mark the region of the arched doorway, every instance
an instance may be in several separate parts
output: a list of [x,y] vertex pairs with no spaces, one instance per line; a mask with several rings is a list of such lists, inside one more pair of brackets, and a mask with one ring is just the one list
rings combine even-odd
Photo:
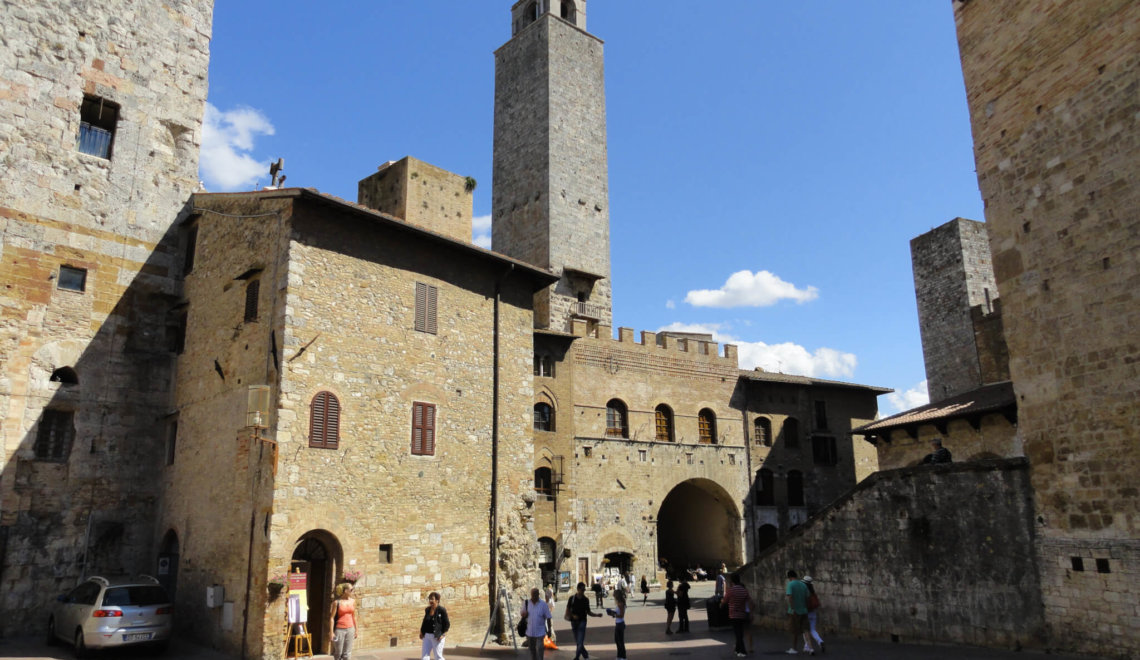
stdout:
[[156,577],[166,590],[172,602],[176,602],[176,595],[179,549],[179,544],[176,532],[172,529],[165,534],[158,554],[157,563]]
[[675,486],[663,500],[657,518],[658,557],[666,559],[678,571],[698,564],[710,571],[722,562],[732,565],[742,565],[740,529],[740,515],[731,496],[716,482],[705,479],[690,479]]
[[290,573],[298,572],[307,574],[307,583],[306,596],[308,605],[307,628],[312,637],[313,647],[318,649],[326,648],[330,638],[330,633],[327,629],[333,589],[343,560],[340,544],[332,534],[322,530],[315,530],[307,533],[300,538],[295,546],[292,557]]
[[756,534],[756,553],[761,552],[777,542],[778,538],[778,530],[774,525],[766,524],[758,528]]

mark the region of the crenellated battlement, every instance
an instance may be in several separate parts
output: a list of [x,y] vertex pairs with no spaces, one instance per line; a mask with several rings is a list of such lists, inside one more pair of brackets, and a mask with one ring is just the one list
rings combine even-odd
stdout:
[[[601,324],[596,325],[596,334],[591,331],[590,324],[585,320],[575,318],[572,322],[572,334],[576,337],[605,343],[618,344],[630,349],[642,348],[646,353],[703,361],[725,367],[738,368],[738,357],[737,346],[732,344],[723,344],[723,355],[718,343],[711,340],[711,335],[697,335],[682,337],[672,333],[640,332],[640,342],[635,337],[635,329],[619,326],[616,338],[613,333],[612,326]],[[697,337],[709,337],[708,341]]]

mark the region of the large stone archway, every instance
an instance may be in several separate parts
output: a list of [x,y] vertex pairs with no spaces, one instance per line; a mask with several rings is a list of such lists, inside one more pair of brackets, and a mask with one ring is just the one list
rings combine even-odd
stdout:
[[677,570],[698,564],[711,571],[722,562],[739,567],[743,562],[741,531],[741,519],[738,507],[725,489],[715,482],[707,479],[690,479],[676,485],[663,500],[657,515],[657,543],[658,557],[666,559]]

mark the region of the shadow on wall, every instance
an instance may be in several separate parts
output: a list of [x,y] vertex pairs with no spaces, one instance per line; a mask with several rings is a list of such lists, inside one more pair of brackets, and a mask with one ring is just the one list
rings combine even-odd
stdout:
[[741,570],[745,583],[760,606],[757,625],[774,630],[786,629],[784,591],[786,570],[811,575],[824,607],[820,624],[840,634],[868,638],[957,643],[991,647],[1040,646],[1043,642],[1043,609],[1035,555],[1034,509],[1027,459],[1015,458],[908,468],[876,473],[821,511]]

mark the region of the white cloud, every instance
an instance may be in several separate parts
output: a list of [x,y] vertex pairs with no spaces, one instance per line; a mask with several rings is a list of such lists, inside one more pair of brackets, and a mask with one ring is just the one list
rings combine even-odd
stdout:
[[257,161],[249,153],[254,147],[254,140],[259,135],[274,135],[275,129],[266,116],[256,109],[245,107],[240,107],[227,111],[221,111],[207,102],[204,117],[200,165],[200,174],[209,189],[230,190],[252,187],[260,177],[268,177],[268,161]]
[[676,305],[674,301],[670,299],[666,301],[665,305],[666,309],[671,309],[669,310],[675,309]]
[[721,343],[729,343],[737,346],[740,367],[744,369],[762,368],[767,371],[823,378],[851,378],[858,363],[855,355],[830,348],[821,347],[811,351],[804,347],[790,342],[771,345],[761,342],[740,341],[731,335],[720,332],[721,324],[693,324],[673,323],[659,329],[658,332],[668,331],[712,334],[714,340]]
[[925,379],[913,387],[901,392],[896,391],[885,395],[886,401],[892,409],[885,409],[880,412],[884,416],[888,416],[896,414],[903,411],[912,409],[929,403],[928,383]]
[[491,230],[492,226],[491,215],[476,216],[472,220],[472,241],[477,245],[487,249],[491,249]]
[[760,271],[754,274],[746,269],[732,274],[721,288],[716,290],[705,289],[689,291],[684,301],[696,307],[718,307],[723,308],[745,306],[759,307],[773,305],[784,299],[793,300],[800,304],[816,299],[818,295],[818,289],[811,285],[802,290],[767,271]]

